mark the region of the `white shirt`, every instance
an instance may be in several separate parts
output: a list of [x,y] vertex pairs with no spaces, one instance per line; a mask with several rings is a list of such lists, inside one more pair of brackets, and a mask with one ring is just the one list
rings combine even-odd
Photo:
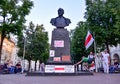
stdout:
[[108,57],[109,59],[109,54],[104,52],[102,52],[103,60],[103,61],[108,62],[109,62]]

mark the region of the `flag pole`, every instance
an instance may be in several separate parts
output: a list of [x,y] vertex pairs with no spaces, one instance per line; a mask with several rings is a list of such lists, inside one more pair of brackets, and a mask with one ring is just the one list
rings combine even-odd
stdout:
[[97,62],[97,58],[96,47],[95,36],[95,32],[93,32],[94,42],[94,47],[95,59],[95,71],[98,72],[97,65],[98,65]]

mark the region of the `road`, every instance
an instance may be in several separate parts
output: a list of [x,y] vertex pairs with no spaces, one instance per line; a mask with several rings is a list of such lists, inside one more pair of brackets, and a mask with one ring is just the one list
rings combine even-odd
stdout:
[[90,76],[25,76],[25,74],[8,74],[6,75],[0,74],[0,84],[119,84],[120,82],[120,74],[110,74],[98,73],[94,73],[94,75]]

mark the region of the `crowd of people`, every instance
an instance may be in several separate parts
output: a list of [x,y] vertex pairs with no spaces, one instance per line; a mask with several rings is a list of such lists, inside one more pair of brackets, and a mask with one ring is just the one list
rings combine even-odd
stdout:
[[[11,61],[8,61],[1,66],[0,67],[0,71],[2,71],[2,73],[6,74],[10,74],[23,73],[22,68],[21,62],[19,62],[14,65],[13,64]],[[42,62],[40,63],[40,67],[39,71],[43,73],[45,70],[45,66],[44,62]],[[33,71],[32,69],[31,71]]]
[[95,57],[93,53],[94,52],[90,52],[90,53],[87,57],[83,56],[82,59],[83,60],[81,60],[75,64],[74,65],[76,66],[80,64],[82,64],[82,70],[85,71],[94,71],[95,69]]
[[21,73],[22,71],[22,69],[21,62],[16,63],[16,65],[13,65],[13,63],[8,61],[9,62],[6,62],[3,66],[2,71],[3,69],[3,73]]
[[110,63],[110,55],[107,50],[106,48],[104,51],[100,53],[101,58],[100,56],[101,60],[101,66],[99,68],[101,69],[98,69],[98,67],[96,65],[98,61],[97,59],[97,61],[95,60],[97,56],[94,55],[93,52],[89,52],[91,53],[87,56],[83,56],[82,59],[83,60],[81,60],[75,64],[74,65],[75,67],[80,64],[82,65],[82,70],[85,71],[90,71],[94,72],[96,68],[100,71],[103,71],[105,73],[112,73],[116,71],[117,71],[119,64],[119,63],[116,59],[112,65]]
[[[101,52],[99,57],[94,55],[94,54],[93,52],[89,52],[91,53],[87,56],[82,56],[82,59],[75,64],[74,63],[75,68],[79,65],[81,65],[82,69],[80,70],[86,71],[95,72],[97,67],[98,71],[103,71],[105,73],[113,73],[117,71],[120,71],[120,65],[118,61],[119,60],[114,60],[114,63],[112,64],[110,64],[110,55],[107,50],[106,48],[103,52]],[[5,63],[2,68],[3,69],[3,73],[22,73],[22,67],[21,62],[16,63],[16,65],[13,65],[13,63],[8,61],[8,62]],[[45,65],[42,61],[40,64],[40,71],[43,72],[45,71]],[[100,58],[100,61],[95,59],[98,58],[96,59]],[[98,64],[100,65],[98,68]]]

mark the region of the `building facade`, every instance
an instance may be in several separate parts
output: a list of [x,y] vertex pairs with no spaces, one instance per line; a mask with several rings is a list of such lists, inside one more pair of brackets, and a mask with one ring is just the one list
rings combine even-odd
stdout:
[[1,59],[1,64],[3,64],[7,62],[8,61],[12,62],[14,66],[19,59],[17,55],[18,49],[13,41],[9,40],[10,39],[5,38],[3,42],[2,50]]
[[120,44],[118,44],[117,47],[113,46],[114,47],[110,47],[110,52],[111,60],[112,64],[116,59],[119,63],[120,61]]

